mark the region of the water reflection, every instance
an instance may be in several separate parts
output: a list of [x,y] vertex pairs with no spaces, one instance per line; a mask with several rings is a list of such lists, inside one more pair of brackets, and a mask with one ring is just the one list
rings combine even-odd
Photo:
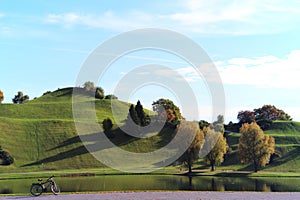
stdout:
[[[212,177],[200,176],[192,177],[168,175],[106,175],[108,176],[65,178],[55,178],[56,182],[60,185],[62,192],[77,192],[110,191],[155,190],[181,190],[204,191],[243,191],[282,192],[300,192],[300,178],[262,178],[232,177]],[[23,179],[19,180],[0,180],[0,194],[17,194],[19,193],[28,194],[31,183],[37,181],[30,179]]]

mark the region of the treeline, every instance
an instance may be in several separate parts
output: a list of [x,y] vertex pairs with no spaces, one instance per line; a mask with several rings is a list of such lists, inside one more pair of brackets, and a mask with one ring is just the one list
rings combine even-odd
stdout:
[[[76,87],[77,91],[81,92],[81,94],[92,97],[94,97],[97,99],[118,99],[118,97],[112,94],[105,95],[104,90],[102,87],[95,86],[94,82],[88,81],[84,83],[82,87]],[[16,95],[12,99],[12,103],[17,104],[22,104],[28,102],[30,99],[29,95],[24,95],[22,91],[18,91]],[[0,102],[1,104],[4,100],[4,95],[3,91],[0,90]],[[52,92],[50,91],[46,91],[48,92],[43,93],[43,96],[48,94]]]
[[104,89],[102,87],[96,86],[95,85],[93,82],[89,81],[88,81],[83,84],[83,87],[78,87],[73,89],[76,89],[76,92],[78,92],[82,94],[83,95],[85,95],[96,98],[97,99],[118,99],[118,97],[112,94],[106,95]]
[[264,130],[268,130],[272,125],[273,121],[278,120],[287,120],[291,121],[292,120],[291,116],[284,111],[275,107],[274,105],[264,105],[260,108],[258,108],[251,110],[247,110],[239,111],[237,117],[238,123],[235,123],[229,122],[229,124],[225,126],[226,130],[234,132],[238,132],[242,125],[242,124],[255,122]]
[[[140,101],[138,101],[136,105],[132,104],[129,108],[125,126],[132,126],[132,122],[136,126],[134,131],[138,131],[138,127],[144,127],[150,124],[164,123],[164,127],[173,127],[176,134],[180,127],[181,132],[182,144],[192,133],[194,140],[186,151],[177,161],[186,165],[191,173],[193,163],[199,159],[199,155],[204,157],[204,161],[210,166],[212,172],[215,170],[215,166],[219,165],[226,159],[230,158],[232,155],[232,149],[228,146],[226,138],[227,135],[224,126],[224,117],[220,115],[215,122],[209,123],[203,120],[199,122],[187,122],[181,114],[180,110],[171,100],[165,99],[160,99],[152,103],[153,109],[156,113],[156,116],[150,118],[148,114],[146,114]],[[253,170],[256,172],[270,162],[271,157],[275,151],[275,139],[269,136],[265,136],[264,132],[258,124],[254,121],[247,123],[240,122],[241,125],[239,130],[238,130],[241,135],[239,140],[237,152],[240,162],[244,164],[253,164]],[[105,134],[109,134],[113,126],[111,119],[107,118],[102,123]],[[154,120],[152,123],[150,119]]]

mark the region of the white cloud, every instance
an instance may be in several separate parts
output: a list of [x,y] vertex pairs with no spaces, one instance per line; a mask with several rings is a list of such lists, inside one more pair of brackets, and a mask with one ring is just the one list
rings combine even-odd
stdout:
[[[224,61],[218,61],[214,62],[221,77],[223,84],[234,85],[249,85],[258,87],[263,88],[300,88],[300,83],[299,79],[300,71],[300,50],[294,50],[288,55],[284,58],[280,58],[273,56],[265,56],[253,58],[234,58]],[[177,70],[188,82],[193,82],[201,80],[202,78],[195,70],[193,67],[185,67]],[[209,69],[213,67],[209,65],[203,68],[200,68],[202,73],[206,79],[206,81],[215,81],[214,71]]]
[[115,13],[111,11],[107,11],[99,15],[89,14],[75,13],[69,12],[71,13],[55,14],[50,14],[46,17],[45,22],[52,24],[60,24],[66,28],[70,28],[77,25],[86,26],[90,28],[101,28],[115,30],[122,30],[122,31],[136,28],[141,27],[143,23],[145,27],[152,23],[153,18],[145,14],[137,12],[132,12],[125,16],[119,16],[115,14]]
[[[262,1],[257,0],[247,1],[238,1],[234,0],[230,1],[210,0],[212,1],[196,0],[189,0],[182,2],[178,2],[180,9],[176,11],[176,6],[173,7],[174,12],[162,13],[139,11],[129,11],[126,13],[116,13],[110,10],[100,14],[73,13],[73,12],[58,14],[49,14],[46,18],[46,23],[60,24],[64,27],[69,28],[77,25],[81,25],[93,28],[99,28],[122,31],[132,29],[149,27],[166,28],[182,32],[191,32],[203,34],[260,34],[275,33],[297,29],[300,22],[300,1],[293,0],[288,3],[282,0],[268,1],[270,0]],[[165,10],[173,10],[169,8]]]
[[216,63],[220,74],[224,84],[241,85],[253,85],[258,87],[275,88],[300,88],[299,76],[300,74],[300,50],[294,50],[288,55],[283,59],[272,56],[267,56],[255,58],[234,58],[227,61],[219,62]]

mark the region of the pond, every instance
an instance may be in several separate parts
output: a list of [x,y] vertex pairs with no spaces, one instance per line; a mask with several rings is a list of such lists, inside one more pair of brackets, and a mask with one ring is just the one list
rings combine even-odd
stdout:
[[[167,175],[105,175],[107,176],[62,178],[58,177],[55,178],[56,183],[60,186],[62,192],[86,192],[109,191],[134,191],[157,190],[174,190],[207,191],[252,191],[275,192],[300,192],[300,178],[258,178],[236,177],[213,177],[199,176],[190,178],[185,176]],[[32,182],[36,182],[36,179],[14,179],[10,180],[0,180],[0,194],[29,194],[29,189]]]

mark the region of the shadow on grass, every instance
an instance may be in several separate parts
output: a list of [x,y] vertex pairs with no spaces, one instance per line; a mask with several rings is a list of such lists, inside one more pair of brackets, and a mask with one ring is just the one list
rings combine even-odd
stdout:
[[279,158],[273,159],[275,160],[264,168],[266,169],[279,166],[283,164],[285,164],[289,162],[290,161],[294,160],[298,160],[300,156],[300,147],[298,146],[296,146],[292,151],[288,152],[288,154],[283,156]]
[[[58,150],[70,146],[74,145],[78,146],[67,151],[61,152],[55,155],[40,160],[21,166],[23,167],[30,166],[39,165],[43,163],[49,163],[65,159],[74,157],[80,155],[86,154],[90,152],[95,152],[114,147],[113,145],[117,146],[121,148],[126,145],[135,141],[142,140],[149,140],[149,138],[140,138],[134,137],[125,133],[121,128],[117,128],[108,133],[94,133],[85,135],[75,136],[71,138],[66,140],[57,146],[47,150],[48,151]],[[173,137],[172,133],[169,134],[165,133],[172,130],[169,128],[167,128],[161,133],[156,134],[161,137],[159,143],[158,141],[157,147],[159,148],[163,145],[167,144]],[[112,142],[110,143],[106,141],[100,139],[101,134],[105,134],[105,136]],[[149,134],[150,132],[155,131],[155,127],[151,127],[148,130]],[[85,145],[81,142],[84,141]],[[148,134],[146,133],[140,133],[143,134]]]

